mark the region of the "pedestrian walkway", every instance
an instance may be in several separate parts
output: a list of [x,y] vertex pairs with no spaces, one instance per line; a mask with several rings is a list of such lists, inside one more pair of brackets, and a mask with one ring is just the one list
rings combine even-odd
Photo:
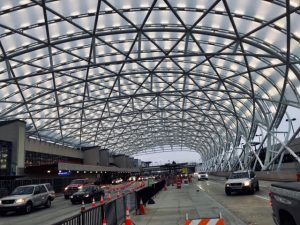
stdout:
[[183,185],[181,189],[178,189],[174,186],[170,186],[167,191],[161,191],[158,196],[154,198],[155,204],[147,204],[145,210],[147,215],[137,215],[132,217],[133,221],[135,225],[184,225],[186,213],[188,213],[190,219],[193,219],[209,217],[218,217],[220,212],[225,220],[225,225],[245,225],[245,223],[243,222],[228,211],[204,192],[200,190],[197,186],[192,184]]

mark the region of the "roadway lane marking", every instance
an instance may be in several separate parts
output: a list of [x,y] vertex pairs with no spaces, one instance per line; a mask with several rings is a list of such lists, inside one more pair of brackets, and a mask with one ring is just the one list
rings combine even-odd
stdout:
[[259,195],[253,195],[256,197],[269,201],[270,199],[267,197]]
[[205,191],[204,187],[203,189],[200,185],[197,186],[203,191]]

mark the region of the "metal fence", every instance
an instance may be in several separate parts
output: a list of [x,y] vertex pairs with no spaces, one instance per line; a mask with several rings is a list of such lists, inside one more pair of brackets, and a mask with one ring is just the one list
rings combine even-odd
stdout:
[[131,212],[135,211],[136,212],[138,208],[140,199],[143,199],[144,204],[155,195],[161,190],[162,190],[165,185],[165,181],[160,181],[160,182],[153,184],[150,186],[146,187],[134,192],[131,192],[115,200],[108,202],[103,205],[100,205],[94,208],[91,208],[79,213],[76,215],[69,218],[63,220],[52,225],[102,225],[103,219],[105,214],[108,225],[119,225],[125,222],[126,210],[127,206]]

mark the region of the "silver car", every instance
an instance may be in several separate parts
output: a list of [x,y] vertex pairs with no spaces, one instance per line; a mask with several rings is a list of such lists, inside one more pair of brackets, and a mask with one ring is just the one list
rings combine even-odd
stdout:
[[208,174],[205,172],[199,172],[198,175],[198,181],[203,180],[208,180]]
[[22,212],[26,213],[30,213],[31,212],[33,207],[44,206],[47,208],[51,207],[51,201],[54,199],[51,193],[47,188],[46,184],[38,184],[34,185],[19,186],[8,196],[4,197],[0,199],[0,215],[4,216],[7,212],[12,211]]
[[232,192],[236,192],[245,191],[249,192],[253,195],[255,191],[259,191],[259,184],[258,180],[255,175],[254,171],[246,170],[242,170],[240,171],[236,171],[231,174],[225,184],[225,191],[226,195],[231,195]]

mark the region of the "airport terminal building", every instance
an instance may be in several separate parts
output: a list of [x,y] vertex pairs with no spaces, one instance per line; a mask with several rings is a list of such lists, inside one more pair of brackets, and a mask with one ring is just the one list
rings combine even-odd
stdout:
[[45,177],[50,176],[55,176],[64,172],[79,174],[98,174],[107,172],[126,173],[139,173],[141,164],[140,160],[121,154],[117,154],[113,155],[109,150],[96,146],[83,149],[77,149],[70,147],[30,138],[25,135],[25,122],[18,120],[0,122],[0,176],[25,176],[33,175],[37,176],[41,175]]

